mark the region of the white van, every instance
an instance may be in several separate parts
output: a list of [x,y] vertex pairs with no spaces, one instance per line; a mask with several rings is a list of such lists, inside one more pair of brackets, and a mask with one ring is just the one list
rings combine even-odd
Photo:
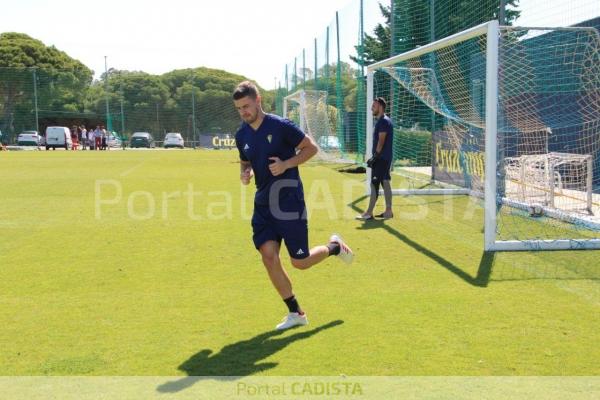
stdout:
[[71,133],[69,128],[65,127],[47,127],[46,132],[46,144],[45,146],[47,151],[51,146],[54,150],[58,147],[62,147],[68,150],[72,147]]

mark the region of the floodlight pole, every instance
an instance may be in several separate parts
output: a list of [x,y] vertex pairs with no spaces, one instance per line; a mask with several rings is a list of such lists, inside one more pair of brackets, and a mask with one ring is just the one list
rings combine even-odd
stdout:
[[301,123],[301,127],[303,132],[308,132],[308,124],[306,118],[306,92],[304,89],[301,94],[300,110],[299,115]]
[[314,88],[315,90],[319,90],[318,79],[318,72],[317,74],[318,68],[318,53],[317,48],[318,44],[317,39],[316,37],[314,40],[314,67],[315,65],[314,74]]
[[306,90],[306,62],[305,57],[306,59],[305,50],[303,47],[302,58],[303,65],[302,68],[302,74],[303,86],[303,90]]
[[337,54],[336,77],[336,106],[337,110],[336,127],[336,132],[342,148],[344,148],[346,141],[346,134],[344,131],[345,126],[343,120],[344,116],[343,111],[343,97],[341,83],[342,68],[341,63],[340,40],[340,33],[339,12],[336,11],[336,40]]
[[160,128],[159,111],[159,104],[157,101],[156,106],[156,112],[157,130],[157,134],[160,134]]
[[326,34],[325,55],[325,68],[324,72],[325,78],[325,92],[326,90],[329,96],[329,76],[330,78],[329,71],[329,25],[326,30]]
[[123,105],[124,100],[123,83],[121,78],[120,86],[121,96],[120,102],[121,120],[121,138],[125,137],[124,136],[125,125],[124,118],[124,103]]
[[194,76],[192,72],[191,80],[192,86],[191,90],[192,90],[191,96],[192,104],[192,129],[193,131],[192,136],[192,140],[195,141],[196,139],[196,124],[195,107],[195,103],[194,82]]
[[35,115],[36,125],[36,130],[39,135],[39,122],[38,107],[37,86],[37,80],[36,67],[32,67],[33,73],[33,78],[34,98]]
[[294,67],[293,84],[293,90],[296,90],[297,86],[297,57],[295,57],[294,60]]
[[108,75],[107,60],[107,56],[104,56],[105,60],[105,97],[106,117],[106,129],[108,130],[113,128],[109,126],[109,122],[110,118],[109,113],[109,108],[108,87]]

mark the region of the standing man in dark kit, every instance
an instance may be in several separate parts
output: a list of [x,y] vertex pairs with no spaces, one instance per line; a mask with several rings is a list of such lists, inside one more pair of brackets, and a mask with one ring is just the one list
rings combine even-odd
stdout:
[[393,155],[393,124],[391,120],[385,113],[387,105],[385,99],[379,97],[374,100],[371,109],[374,117],[378,118],[373,133],[373,145],[372,152],[373,156],[367,161],[367,166],[372,169],[371,178],[371,193],[368,208],[363,214],[357,216],[356,219],[364,221],[374,219],[373,212],[379,195],[379,187],[383,186],[386,207],[384,212],[374,216],[378,218],[388,219],[393,218],[392,203],[391,177],[390,172]]

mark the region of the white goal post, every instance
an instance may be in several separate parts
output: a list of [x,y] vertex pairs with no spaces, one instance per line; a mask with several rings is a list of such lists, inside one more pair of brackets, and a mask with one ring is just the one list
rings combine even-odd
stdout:
[[334,162],[340,159],[341,144],[338,136],[332,128],[332,123],[330,113],[330,107],[327,103],[328,92],[320,90],[299,90],[283,98],[283,117],[291,120],[298,124],[301,130],[313,138],[319,150],[317,157],[322,160]]
[[[397,97],[388,100],[388,110],[393,114],[398,107],[412,108],[417,102],[435,117],[444,120],[444,128],[435,133],[432,121],[431,134],[448,135],[447,142],[456,147],[454,163],[470,184],[462,185],[437,179],[432,172],[424,178],[430,185],[393,189],[394,195],[469,195],[483,198],[484,214],[484,250],[489,251],[600,249],[600,219],[596,219],[600,200],[598,174],[600,147],[600,102],[594,99],[600,89],[600,78],[594,77],[595,71],[600,71],[600,36],[590,28],[536,28],[502,27],[494,20],[367,66],[366,147],[365,160],[372,156],[374,120],[370,109],[374,99],[382,92],[393,98],[390,81],[399,86],[414,103],[400,105]],[[524,84],[533,89],[527,91],[515,84],[509,88],[503,80],[517,75],[515,71],[535,71],[527,76],[547,75],[543,63],[532,62],[528,46],[540,52],[560,49],[564,64],[584,58],[579,75],[570,70],[564,82],[571,80],[572,92],[562,93],[551,86],[535,91],[543,78],[536,78]],[[532,227],[530,231],[504,235],[499,233],[499,218],[520,218],[525,222],[514,222],[516,227],[540,224],[540,229]],[[548,150],[548,136],[544,136],[546,150],[536,144],[543,132],[552,132],[549,124],[554,124],[561,136],[552,137],[552,146],[559,139],[564,141],[559,151]],[[464,137],[470,137],[480,148],[482,168],[475,174],[472,159],[477,151],[464,150]],[[527,206],[539,204],[543,207],[543,217],[526,215]],[[409,134],[419,134],[419,124],[405,118],[404,122],[414,128],[402,128]],[[582,35],[573,39],[575,44],[583,43],[580,48],[570,50],[570,36],[561,37],[562,32]],[[565,116],[557,115],[560,105],[569,101],[580,109],[564,109]],[[578,148],[570,150],[570,137],[585,135]],[[457,77],[456,69],[467,64],[466,69],[478,67],[477,74],[469,72]],[[366,193],[370,194],[371,170],[367,168]],[[457,54],[469,46],[473,54]],[[552,73],[558,74],[567,67],[558,66]],[[546,118],[551,106],[554,119]],[[385,77],[375,82],[377,74]],[[436,66],[425,68],[428,62]]]

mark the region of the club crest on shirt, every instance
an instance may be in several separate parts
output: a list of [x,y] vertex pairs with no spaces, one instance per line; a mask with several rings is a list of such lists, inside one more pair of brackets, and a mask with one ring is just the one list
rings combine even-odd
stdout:
[[267,136],[267,140],[270,144],[272,140],[272,134],[268,134]]

